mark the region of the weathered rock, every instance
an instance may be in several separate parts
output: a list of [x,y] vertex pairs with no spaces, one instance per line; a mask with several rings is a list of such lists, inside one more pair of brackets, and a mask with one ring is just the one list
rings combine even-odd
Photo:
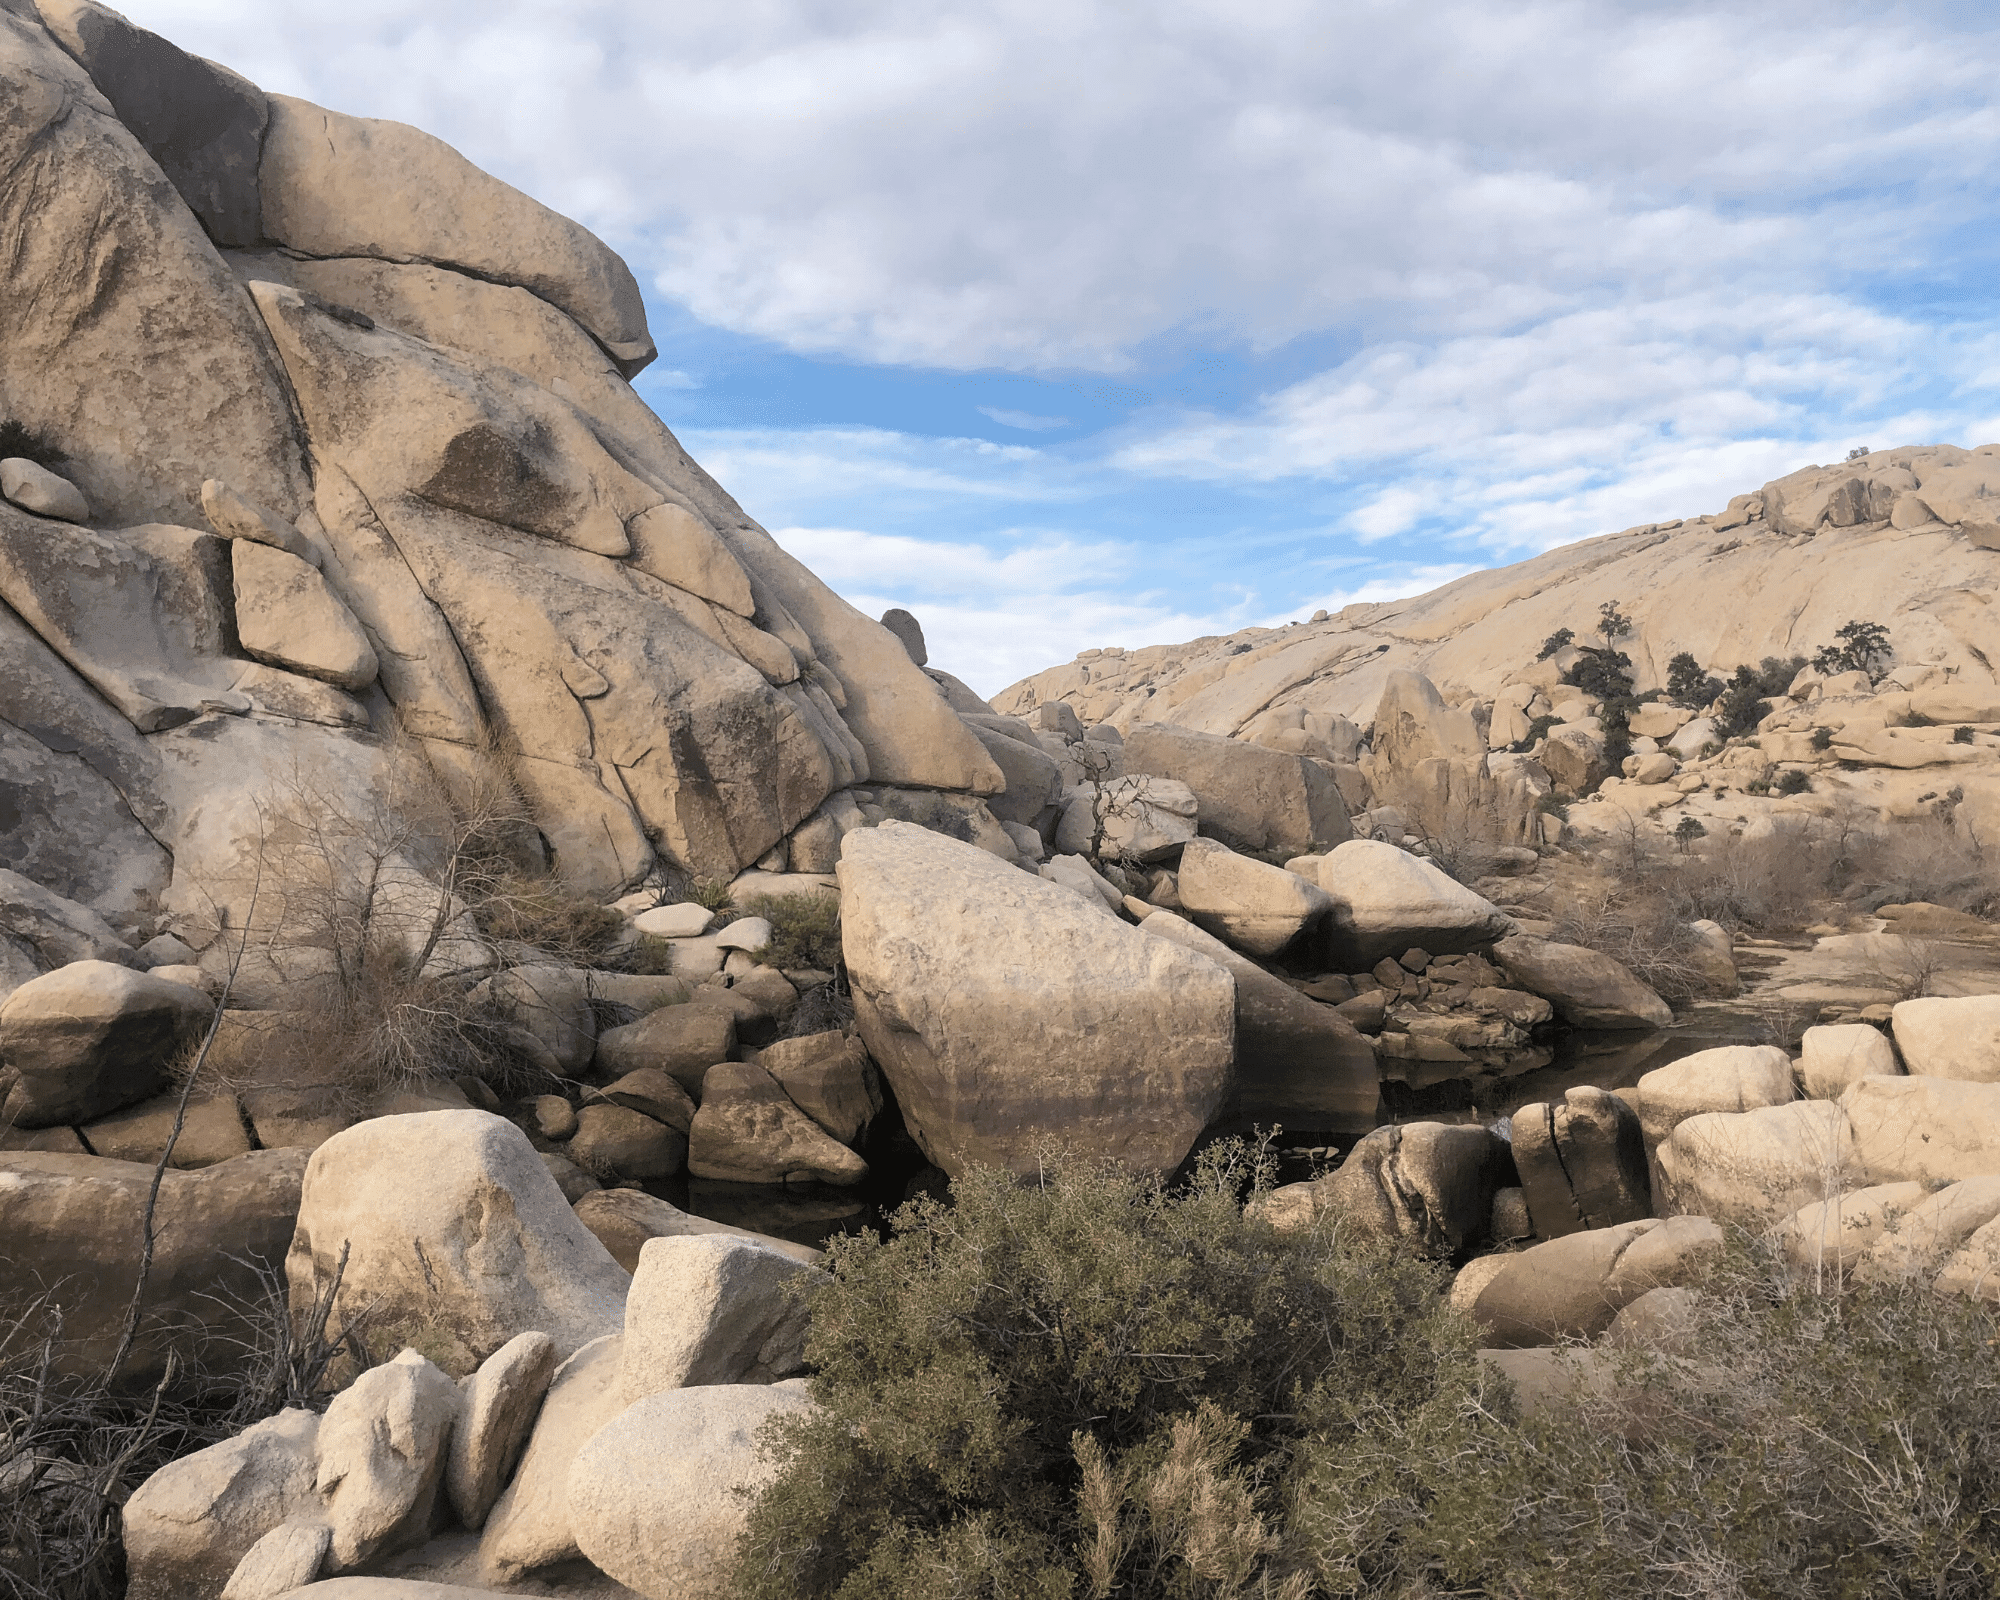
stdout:
[[1505,1142],[1483,1127],[1421,1122],[1378,1128],[1359,1141],[1338,1170],[1313,1182],[1281,1186],[1270,1196],[1267,1213],[1274,1226],[1288,1229],[1309,1226],[1317,1210],[1332,1207],[1352,1224],[1407,1241],[1428,1253],[1449,1256],[1485,1234],[1495,1192],[1513,1177]]
[[1569,1089],[1561,1105],[1536,1103],[1522,1107],[1512,1118],[1511,1145],[1535,1233],[1545,1239],[1622,1224],[1650,1214],[1651,1202],[1646,1153],[1639,1117],[1622,1099],[1592,1086]]
[[1934,1280],[1947,1262],[2000,1213],[2000,1175],[1967,1179],[1921,1198],[1889,1222],[1856,1269],[1856,1277],[1864,1282],[1897,1283]]
[[257,1541],[232,1571],[221,1592],[220,1600],[275,1600],[313,1583],[322,1569],[331,1543],[331,1529],[325,1522],[314,1522],[280,1524]]
[[1234,1088],[1214,1126],[1245,1132],[1274,1124],[1359,1135],[1375,1127],[1380,1109],[1380,1080],[1374,1048],[1337,1009],[1316,1002],[1171,911],[1154,910],[1143,925],[1145,932],[1182,944],[1228,971],[1235,981],[1236,1042]]
[[290,522],[248,500],[217,478],[203,482],[200,493],[203,515],[220,537],[266,545],[290,555],[316,569],[322,565],[322,554]]
[[446,1111],[380,1118],[349,1129],[318,1148],[307,1168],[297,1230],[286,1265],[295,1311],[310,1303],[317,1285],[329,1282],[343,1244],[353,1247],[335,1310],[337,1319],[372,1303],[378,1318],[436,1325],[463,1350],[466,1371],[523,1331],[547,1331],[564,1354],[622,1325],[622,1303],[630,1280],[577,1219],[524,1134],[503,1119],[482,1111]]
[[1701,1297],[1698,1291],[1686,1287],[1672,1286],[1651,1289],[1629,1303],[1615,1315],[1602,1337],[1605,1346],[1614,1350],[1631,1350],[1686,1357],[1697,1351],[1701,1324]]
[[[1061,803],[1063,796],[1063,772],[1056,760],[1029,739],[1025,726],[1006,719],[973,714],[962,718],[1005,778],[1006,790],[989,798],[988,806],[999,821],[1032,825],[1050,807]],[[837,852],[827,861],[827,871],[838,861]]]
[[0,1006],[0,1121],[28,1128],[86,1121],[151,1095],[166,1085],[168,1067],[213,1010],[205,994],[106,961],[77,961],[21,985]]
[[72,962],[95,961],[149,968],[157,963],[140,962],[119,934],[97,913],[46,888],[15,871],[0,869],[0,928],[8,936],[29,945],[45,968],[53,969]]
[[729,921],[716,935],[717,947],[725,951],[738,950],[753,953],[768,949],[773,931],[772,923],[765,917],[744,916]]
[[1744,1112],[1707,1112],[1682,1120],[1656,1152],[1665,1194],[1675,1210],[1758,1226],[1770,1224],[1811,1202],[1835,1197],[1855,1171],[1855,1142],[1847,1115],[1839,1104],[1814,1100],[1797,1100]]
[[32,461],[20,458],[0,459],[0,497],[35,515],[73,523],[84,523],[90,519],[89,505],[79,490],[66,479]]
[[1916,1075],[1896,1078],[1870,1077],[1855,1081],[1839,1102],[1852,1125],[1854,1158],[1862,1180],[1878,1183],[1913,1180],[1936,1186],[2000,1172],[2000,1085]]
[[602,1189],[602,1184],[563,1155],[553,1152],[542,1152],[541,1160],[567,1202],[574,1206],[585,1197]]
[[1183,905],[1198,925],[1251,954],[1271,957],[1332,912],[1334,903],[1326,893],[1297,874],[1238,854],[1211,840],[1196,839],[1187,845],[1180,860],[1176,886]]
[[928,1159],[951,1173],[974,1161],[1031,1171],[1037,1140],[1055,1131],[1088,1152],[1161,1173],[1177,1166],[1230,1089],[1234,1028],[1234,981],[1213,964],[1092,909],[1068,891],[1005,865],[978,850],[911,827],[888,824],[848,836],[841,866],[843,944],[862,1035]]
[[599,1071],[618,1076],[647,1067],[668,1073],[693,1097],[699,1097],[703,1077],[711,1066],[731,1058],[736,1049],[736,1020],[731,1011],[700,1005],[665,1005],[633,1023],[605,1031],[597,1041],[596,1062]]
[[1832,1199],[1814,1202],[1803,1207],[1776,1230],[1789,1260],[1803,1269],[1839,1273],[1851,1272],[1896,1219],[1923,1201],[1929,1191],[1920,1183],[1900,1182],[1847,1191]]
[[1690,1282],[1722,1245],[1722,1229],[1702,1217],[1645,1218],[1610,1227],[1571,1234],[1505,1258],[1507,1265],[1488,1281],[1473,1301],[1472,1312],[1484,1339],[1501,1348],[1539,1347],[1567,1337],[1595,1337],[1607,1328],[1619,1311],[1651,1290]]
[[768,1248],[809,1265],[823,1260],[823,1252],[812,1247],[697,1216],[637,1189],[602,1190],[579,1198],[575,1204],[577,1216],[627,1272],[636,1272],[643,1245],[651,1239],[708,1236],[731,1238]]
[[1420,673],[1393,669],[1387,676],[1373,722],[1372,747],[1377,765],[1411,773],[1424,760],[1439,758],[1473,764],[1482,764],[1488,746],[1468,712],[1447,706],[1432,681]]
[[901,642],[913,662],[921,668],[928,664],[928,654],[924,634],[918,619],[906,609],[890,608],[880,619],[883,626]]
[[1713,1112],[1739,1112],[1789,1102],[1795,1095],[1790,1057],[1776,1046],[1724,1046],[1694,1053],[1642,1076],[1636,1088],[1640,1114],[1647,1142],[1655,1145],[1665,1140],[1679,1123],[1695,1115]]
[[827,1133],[792,1102],[771,1074],[755,1063],[721,1063],[709,1069],[689,1135],[689,1170],[697,1177],[751,1183],[823,1182],[843,1186],[859,1183],[868,1175],[867,1162]]
[[1493,957],[1514,984],[1549,1000],[1563,1018],[1574,1026],[1607,1029],[1658,1028],[1672,1023],[1673,1014],[1666,1001],[1612,957],[1580,947],[1514,933],[1493,945]]
[[[274,1270],[283,1259],[297,1213],[305,1155],[295,1151],[258,1151],[191,1174],[169,1170],[160,1181],[154,1258],[142,1307],[141,1332],[124,1372],[135,1382],[157,1376],[170,1348],[194,1357],[210,1343],[253,1339],[254,1308],[264,1302],[267,1287],[258,1272]],[[65,1343],[56,1367],[64,1376],[101,1376],[118,1344],[137,1279],[146,1204],[154,1167],[77,1154],[20,1152],[0,1156],[0,1255],[8,1282],[49,1287],[65,1313]]]
[[633,926],[640,934],[671,939],[699,937],[708,931],[716,916],[707,907],[691,902],[682,902],[644,910],[634,917]]
[[696,1110],[695,1102],[678,1081],[661,1069],[648,1067],[624,1074],[592,1095],[593,1099],[628,1108],[684,1133],[689,1130]]
[[1083,857],[1076,855],[1057,855],[1041,865],[1037,872],[1040,877],[1068,889],[1087,905],[1100,906],[1115,919],[1123,903],[1123,895]]
[[747,1522],[750,1501],[777,1468],[758,1451],[757,1432],[770,1417],[806,1414],[813,1406],[802,1381],[776,1385],[715,1385],[656,1393],[625,1410],[579,1451],[569,1474],[568,1497],[579,1547],[594,1565],[640,1593],[684,1600],[732,1600],[735,1545]]
[[583,1346],[554,1373],[519,1465],[486,1519],[479,1547],[479,1567],[489,1582],[513,1584],[531,1573],[580,1559],[565,1490],[571,1466],[582,1446],[624,1409],[626,1404],[619,1384],[623,1337],[616,1333]]
[[1438,956],[1476,949],[1503,935],[1513,924],[1488,901],[1460,885],[1431,864],[1389,843],[1351,839],[1320,859],[1316,868],[1318,885],[1333,901],[1327,929],[1333,966],[1360,972],[1415,945]]
[[1911,1075],[1989,1083],[2000,1082],[2000,995],[1977,995],[1959,998],[1931,997],[1905,1001],[1895,1005],[1892,1022],[1896,1046]]
[[1856,1081],[1867,1076],[1896,1076],[1902,1071],[1894,1046],[1880,1030],[1867,1024],[1820,1025],[1804,1030],[1796,1073],[1805,1094],[1813,1098],[1837,1099]]
[[315,1445],[322,1418],[307,1410],[287,1409],[226,1440],[177,1459],[156,1471],[132,1493],[121,1514],[129,1600],[183,1600],[220,1594],[240,1561],[272,1530],[290,1520],[318,1514],[319,1502],[314,1485]]
[[[9,267],[9,293],[0,309],[0,349],[5,349],[9,416],[68,451],[64,469],[107,525],[189,521],[201,479],[220,474],[268,504],[290,507],[306,492],[303,465],[280,378],[248,305],[193,214],[80,66],[18,6],[0,16],[0,78],[18,87],[0,131],[0,168],[11,175],[0,198],[0,232],[23,243]],[[91,261],[122,264],[111,276],[77,269]]]
[[687,1165],[689,1142],[687,1134],[640,1111],[615,1104],[595,1103],[584,1106],[577,1114],[577,1130],[567,1146],[570,1158],[586,1170],[600,1176],[643,1180],[672,1177]]
[[331,1573],[353,1572],[374,1558],[419,1544],[428,1537],[444,1472],[450,1435],[459,1415],[459,1391],[447,1375],[414,1350],[405,1350],[392,1361],[364,1372],[332,1400],[321,1420],[314,1446],[314,1486],[323,1499],[331,1535],[326,1560]]
[[87,1124],[83,1131],[91,1152],[121,1162],[156,1163],[172,1147],[170,1166],[184,1170],[202,1169],[249,1152],[252,1147],[241,1104],[233,1095],[198,1095],[188,1098],[178,1138],[174,1137],[174,1124],[182,1109],[179,1092],[173,1092]]
[[787,1096],[835,1140],[856,1147],[884,1104],[879,1076],[862,1043],[836,1031],[777,1042],[761,1053],[757,1062],[781,1087]]
[[772,1383],[801,1373],[810,1318],[803,1291],[814,1271],[791,1256],[749,1241],[717,1235],[654,1238],[643,1246],[627,1305],[621,1385],[628,1402],[673,1389],[703,1385]]
[[519,285],[562,309],[594,336],[630,378],[655,355],[637,285],[625,263],[586,230],[474,167],[443,142],[403,124],[341,115],[288,96],[272,96],[259,174],[264,236],[310,256],[434,261],[491,281]]
[[576,1109],[565,1096],[549,1094],[537,1096],[530,1102],[537,1129],[544,1137],[560,1142],[573,1136],[577,1128]]
[[1328,770],[1307,758],[1162,723],[1140,723],[1128,729],[1124,745],[1125,773],[1170,778],[1187,785],[1197,797],[1202,825],[1209,834],[1236,849],[1260,853],[1274,851],[1296,854],[1325,849],[1349,839],[1352,829],[1336,783]]
[[531,1331],[516,1336],[487,1359],[462,1385],[460,1416],[451,1434],[445,1466],[445,1489],[452,1509],[463,1527],[478,1532],[516,1467],[557,1366],[556,1342],[546,1333]]
[[232,546],[236,621],[244,649],[258,660],[356,691],[365,688],[377,676],[377,656],[358,622],[332,592],[319,572],[297,556],[257,542],[239,541]]

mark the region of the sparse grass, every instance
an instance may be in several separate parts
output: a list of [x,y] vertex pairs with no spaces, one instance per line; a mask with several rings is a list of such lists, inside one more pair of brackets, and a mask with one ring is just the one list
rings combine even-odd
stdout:
[[699,879],[692,884],[685,897],[686,901],[696,904],[716,915],[735,909],[729,881],[721,879]]

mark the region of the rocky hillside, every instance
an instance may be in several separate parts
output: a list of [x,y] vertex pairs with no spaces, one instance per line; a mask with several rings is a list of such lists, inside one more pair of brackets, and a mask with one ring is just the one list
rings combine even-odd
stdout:
[[663,867],[723,880],[771,852],[833,792],[861,781],[981,795],[1003,778],[892,635],[829,593],[694,463],[627,384],[655,353],[633,274],[601,241],[417,131],[270,94],[85,0],[0,4],[0,233],[8,242],[7,294],[0,296],[0,625],[2,865],[133,933],[175,914],[248,917],[261,790],[293,773],[357,810],[382,789],[382,744],[393,730],[463,793],[497,780],[526,804],[543,858],[576,890],[609,895]]
[[[997,710],[1019,713],[1059,700],[1087,724],[1165,723],[1354,764],[1399,672],[1421,674],[1476,726],[1436,730],[1425,753],[1478,762],[1490,748],[1496,775],[1511,782],[1529,756],[1568,797],[1598,790],[1603,743],[1594,718],[1599,698],[1564,686],[1574,648],[1537,660],[1540,643],[1564,629],[1589,646],[1604,606],[1615,605],[1631,626],[1611,643],[1628,658],[1635,693],[1667,690],[1670,661],[1683,651],[1724,681],[1738,665],[1812,657],[1853,620],[1885,626],[1891,651],[1865,680],[1783,682],[1718,765],[1701,766],[1701,750],[1729,742],[1706,723],[1645,769],[1609,773],[1604,805],[1571,812],[1580,826],[1621,827],[1625,816],[1728,824],[1848,798],[1892,818],[1916,815],[1956,788],[1960,813],[1982,838],[2000,838],[2000,687],[1992,609],[2000,579],[2000,448],[1905,447],[1802,470],[1734,498],[1723,512],[1588,539],[1510,567],[1480,572],[1413,599],[1352,606],[1301,623],[1136,650],[1089,650],[996,696]],[[1687,705],[1661,704],[1632,732],[1661,746],[1710,708],[1705,697]],[[1804,774],[1791,797],[1765,798],[1790,770]],[[1726,807],[1707,806],[1719,788],[1731,791]],[[1363,807],[1376,797],[1350,784]]]

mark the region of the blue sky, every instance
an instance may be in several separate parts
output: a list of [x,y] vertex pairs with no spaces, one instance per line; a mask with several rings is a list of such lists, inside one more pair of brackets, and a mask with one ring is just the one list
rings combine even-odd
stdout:
[[127,0],[128,16],[279,91],[420,125],[617,245],[646,287],[661,358],[637,387],[747,509],[859,606],[907,605],[925,622],[934,660],[988,692],[1090,645],[1159,643],[1411,592],[1596,532],[1719,509],[1731,495],[1854,446],[2000,439],[2000,21],[1975,5],[1491,0],[1148,0],[838,0]]

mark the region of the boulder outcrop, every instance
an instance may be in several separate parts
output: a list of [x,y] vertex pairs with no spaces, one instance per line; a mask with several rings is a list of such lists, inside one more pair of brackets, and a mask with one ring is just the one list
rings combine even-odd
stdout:
[[1019,1171],[1033,1170],[1037,1140],[1057,1134],[1086,1151],[1160,1173],[1176,1167],[1226,1098],[1232,1082],[1235,982],[1212,962],[1102,914],[1069,890],[1010,867],[977,849],[907,825],[886,824],[849,836],[840,864],[843,943],[862,1035],[927,1157],[950,1173],[978,1160]]

